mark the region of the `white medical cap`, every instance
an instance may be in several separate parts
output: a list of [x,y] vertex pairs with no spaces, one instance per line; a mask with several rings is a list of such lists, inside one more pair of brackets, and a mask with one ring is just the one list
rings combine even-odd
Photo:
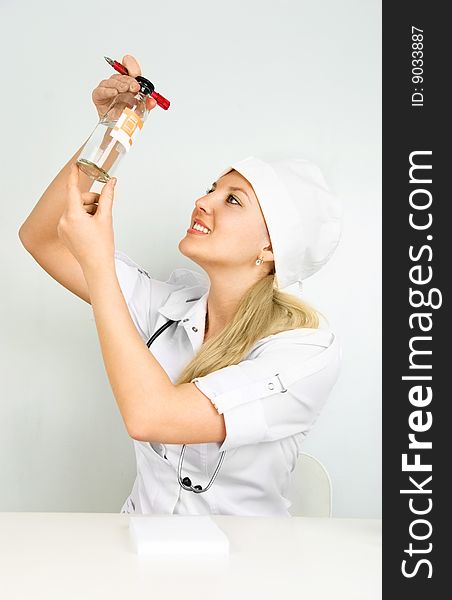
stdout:
[[317,272],[330,258],[337,246],[341,235],[342,205],[339,199],[331,193],[319,168],[309,161],[300,158],[266,161],[250,156],[232,164],[220,174],[219,178],[234,169],[244,176],[252,186],[257,197],[266,222],[271,241],[275,264],[276,288],[296,294],[301,291],[302,281]]

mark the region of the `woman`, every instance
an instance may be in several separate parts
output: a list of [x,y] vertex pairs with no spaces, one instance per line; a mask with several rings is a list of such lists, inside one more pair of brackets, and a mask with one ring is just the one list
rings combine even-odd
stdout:
[[[300,299],[301,281],[316,272],[329,259],[340,239],[340,204],[330,193],[317,166],[300,159],[269,162],[250,156],[227,167],[194,206],[186,234],[179,244],[179,251],[200,266],[207,276],[188,269],[176,269],[165,283],[154,278],[122,252],[115,251],[112,218],[115,178],[105,185],[100,195],[82,192],[75,160],[66,166],[66,205],[57,225],[58,240],[80,265],[86,287],[85,297],[92,305],[103,356],[112,389],[135,449],[138,477],[120,512],[189,514],[272,515],[290,516],[287,492],[303,439],[315,421],[338,376],[340,351],[336,337],[330,329],[320,327],[317,312]],[[122,59],[131,76],[113,76],[92,92],[100,115],[102,110],[100,101],[124,84],[132,86],[141,69],[132,56]]]

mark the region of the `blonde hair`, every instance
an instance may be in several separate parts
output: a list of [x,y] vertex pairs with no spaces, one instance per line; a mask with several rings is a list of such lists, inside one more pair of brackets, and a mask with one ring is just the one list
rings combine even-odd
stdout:
[[204,343],[196,355],[185,368],[175,384],[189,383],[196,377],[200,377],[230,365],[238,364],[249,352],[256,342],[265,337],[285,331],[300,328],[318,328],[320,313],[294,295],[278,290],[274,285],[274,271],[251,286],[241,299],[234,318],[221,332]]

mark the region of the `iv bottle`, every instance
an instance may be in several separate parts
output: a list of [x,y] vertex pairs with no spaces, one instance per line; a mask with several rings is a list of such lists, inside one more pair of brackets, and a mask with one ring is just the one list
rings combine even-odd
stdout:
[[82,149],[77,161],[78,167],[93,180],[105,183],[113,176],[123,156],[130,151],[137,138],[150,111],[146,106],[146,97],[154,91],[154,85],[146,78],[139,76],[135,78],[140,85],[140,91],[135,94],[131,92],[119,93],[115,98],[105,114],[101,118]]

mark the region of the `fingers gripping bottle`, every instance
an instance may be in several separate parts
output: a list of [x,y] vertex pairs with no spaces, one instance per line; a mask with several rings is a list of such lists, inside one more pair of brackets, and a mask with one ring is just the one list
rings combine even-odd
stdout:
[[82,171],[94,180],[105,183],[111,178],[116,171],[122,157],[128,152],[135,142],[150,111],[146,106],[146,97],[154,92],[154,85],[146,78],[139,76],[135,78],[140,85],[140,91],[135,94],[129,91],[117,95],[105,114],[101,118],[83,148],[77,160],[77,164]]

